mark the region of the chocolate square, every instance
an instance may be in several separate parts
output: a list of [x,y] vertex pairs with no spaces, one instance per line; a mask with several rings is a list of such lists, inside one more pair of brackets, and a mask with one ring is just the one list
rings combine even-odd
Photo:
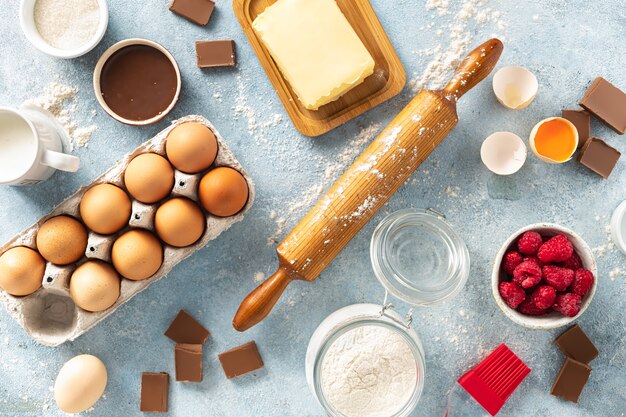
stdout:
[[204,344],[210,335],[210,332],[199,323],[190,315],[186,311],[181,310],[165,332],[164,335],[177,343],[192,344]]
[[176,14],[185,18],[190,21],[199,25],[206,25],[209,21],[215,6],[214,2],[210,0],[173,0],[169,8],[169,10]]
[[575,324],[559,336],[554,342],[565,355],[579,362],[587,364],[592,360],[598,356],[598,350],[578,324]]
[[578,149],[582,148],[587,141],[590,137],[590,114],[585,110],[562,110],[562,117],[566,119],[572,123],[576,128],[579,136]]
[[606,179],[608,179],[621,155],[621,153],[598,138],[592,136],[583,147],[578,158],[579,162],[599,175]]
[[145,412],[168,412],[169,375],[164,372],[159,373],[143,373],[142,376],[141,390],[140,411]]
[[226,376],[229,379],[240,376],[261,368],[264,366],[263,362],[258,350],[256,343],[253,341],[232,349],[226,352],[219,354],[218,356]]
[[587,365],[569,358],[567,358],[555,381],[551,390],[551,395],[559,397],[571,402],[577,403],[584,387],[588,380],[592,369]]
[[213,40],[209,41],[195,41],[196,50],[197,66],[201,68],[228,66],[235,66],[236,64],[235,42],[231,40]]
[[203,345],[199,344],[176,344],[175,349],[175,359],[176,381],[183,382],[202,382],[203,377],[202,362],[202,351]]
[[622,136],[626,131],[626,94],[603,78],[598,76],[592,83],[579,104]]

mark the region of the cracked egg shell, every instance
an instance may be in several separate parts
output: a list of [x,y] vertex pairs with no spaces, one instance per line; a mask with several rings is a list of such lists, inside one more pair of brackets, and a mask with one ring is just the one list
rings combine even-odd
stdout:
[[504,107],[515,110],[523,109],[532,103],[538,91],[538,81],[535,75],[525,68],[518,66],[508,66],[499,69],[494,75],[492,83],[493,90],[498,100]]
[[510,175],[516,173],[525,163],[527,156],[527,149],[522,139],[518,136],[510,132],[501,131],[493,133],[484,140],[481,149],[481,159],[485,166],[492,172],[498,175]]

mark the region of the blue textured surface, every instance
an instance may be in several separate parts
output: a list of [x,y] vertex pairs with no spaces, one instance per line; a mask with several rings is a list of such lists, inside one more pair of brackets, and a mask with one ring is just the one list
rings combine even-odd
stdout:
[[[50,58],[33,49],[22,34],[18,22],[18,2],[5,0],[0,12],[0,104],[14,106],[38,94],[54,79],[79,88],[75,118],[80,125],[99,125],[88,147],[74,151],[83,161],[79,174],[57,174],[47,182],[30,188],[0,188],[0,241],[5,241],[49,211],[56,204],[111,166],[116,160],[166,126],[168,121],[144,128],[128,127],[108,118],[95,102],[91,86],[92,70],[99,55],[114,42],[128,37],[144,37],[163,43],[179,61],[184,81],[181,100],[167,120],[196,113],[211,119],[257,184],[257,201],[243,221],[175,268],[169,276],[133,299],[105,321],[74,342],[53,349],[35,344],[3,309],[0,313],[0,416],[59,416],[51,388],[61,364],[78,353],[93,353],[105,361],[110,375],[106,394],[89,416],[137,416],[141,371],[167,371],[173,376],[173,344],[161,334],[179,309],[186,308],[213,332],[205,351],[205,378],[202,384],[170,383],[171,416],[319,416],[323,414],[308,390],[304,374],[304,357],[309,337],[323,318],[338,308],[356,302],[382,301],[383,291],[370,270],[368,249],[371,232],[384,213],[379,213],[315,283],[293,283],[271,315],[262,324],[241,335],[229,325],[241,299],[255,286],[255,272],[271,273],[275,267],[275,252],[266,240],[276,232],[276,219],[285,218],[287,232],[307,209],[289,211],[289,206],[308,199],[303,193],[319,184],[327,186],[339,172],[324,173],[364,127],[388,123],[413,95],[408,86],[400,96],[320,138],[302,138],[292,126],[234,17],[229,0],[220,0],[208,28],[196,26],[167,11],[166,0],[134,2],[110,0],[110,24],[103,42],[87,56],[69,62]],[[408,207],[435,207],[444,213],[466,241],[472,258],[471,276],[465,289],[451,302],[439,307],[418,309],[415,326],[424,343],[427,359],[427,379],[423,396],[413,416],[442,416],[445,396],[455,379],[501,342],[506,342],[534,370],[499,415],[506,416],[621,416],[626,411],[626,317],[624,256],[608,243],[605,228],[612,210],[626,197],[625,161],[621,161],[609,181],[603,180],[575,162],[551,167],[530,156],[524,169],[507,180],[495,179],[480,163],[479,150],[482,139],[497,130],[508,130],[526,138],[535,122],[574,106],[591,80],[599,74],[626,89],[626,15],[623,1],[548,0],[540,2],[491,1],[484,5],[500,11],[507,28],[468,24],[474,45],[496,33],[504,34],[505,50],[500,63],[525,65],[539,77],[541,91],[532,106],[519,112],[506,111],[495,101],[488,79],[459,103],[460,124],[383,210],[387,212]],[[491,262],[502,241],[517,228],[540,221],[559,223],[578,231],[599,254],[599,288],[591,307],[579,321],[602,352],[578,406],[549,396],[550,387],[564,358],[552,342],[558,331],[530,331],[513,324],[501,314],[492,298],[489,285]],[[411,79],[423,71],[429,59],[416,51],[449,43],[435,31],[455,13],[442,17],[417,0],[374,1],[374,6]],[[226,380],[217,361],[217,353],[252,339],[258,343],[266,365],[263,371],[234,380]],[[194,40],[235,38],[239,60],[238,68],[202,71],[195,67]],[[625,152],[624,139],[593,120],[593,133]]]

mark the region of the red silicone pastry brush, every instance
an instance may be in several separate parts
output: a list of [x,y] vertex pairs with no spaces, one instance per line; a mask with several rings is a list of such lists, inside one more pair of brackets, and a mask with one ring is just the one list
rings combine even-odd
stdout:
[[446,417],[472,417],[483,416],[485,409],[490,415],[495,416],[503,406],[509,397],[531,371],[506,345],[502,344],[474,368],[459,378],[458,383],[450,394]]

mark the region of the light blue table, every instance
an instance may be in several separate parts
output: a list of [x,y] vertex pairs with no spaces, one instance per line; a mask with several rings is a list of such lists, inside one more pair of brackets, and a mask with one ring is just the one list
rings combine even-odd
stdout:
[[[111,44],[127,37],[144,37],[163,43],[179,61],[184,81],[181,100],[167,120],[196,113],[211,119],[257,184],[257,201],[244,220],[179,266],[166,278],[132,300],[104,322],[74,342],[53,349],[35,344],[2,308],[0,312],[0,416],[59,416],[51,389],[60,366],[77,353],[93,353],[105,361],[110,375],[106,395],[89,415],[113,417],[137,415],[141,371],[173,371],[173,344],[161,335],[178,310],[185,307],[213,332],[205,351],[205,378],[203,384],[170,383],[171,416],[319,416],[323,414],[308,390],[304,374],[304,357],[309,337],[323,318],[336,309],[352,303],[382,301],[383,291],[370,269],[368,250],[371,232],[384,213],[379,213],[315,283],[293,283],[269,318],[243,335],[233,330],[230,322],[242,298],[255,286],[255,272],[272,273],[275,266],[274,247],[266,242],[276,232],[278,219],[286,218],[286,233],[309,207],[289,211],[319,184],[327,187],[341,170],[325,173],[327,166],[337,167],[337,154],[357,155],[349,146],[360,131],[378,123],[384,126],[413,96],[408,86],[400,96],[320,138],[301,137],[292,126],[235,19],[229,1],[219,0],[212,21],[205,29],[187,22],[167,11],[167,1],[110,1],[110,22],[106,36],[97,49],[81,59],[66,61],[45,57],[27,43],[18,25],[18,1],[4,1],[0,13],[0,104],[15,106],[34,96],[53,80],[80,88],[74,117],[80,125],[99,125],[88,147],[74,151],[83,161],[79,174],[59,174],[34,188],[0,188],[0,241],[5,241],[49,211],[56,204],[111,166],[116,160],[166,126],[168,121],[144,128],[128,127],[112,120],[97,106],[91,87],[92,70],[98,57]],[[626,11],[623,1],[548,0],[541,2],[490,1],[485,7],[501,10],[506,29],[467,23],[475,45],[495,33],[504,34],[505,48],[500,64],[522,64],[539,76],[540,94],[529,108],[514,113],[496,103],[488,79],[459,103],[460,124],[383,210],[388,212],[407,207],[434,207],[445,213],[468,244],[472,260],[471,276],[465,289],[452,302],[438,307],[417,309],[415,325],[427,353],[427,382],[415,416],[441,417],[446,393],[457,377],[503,341],[522,357],[533,371],[502,412],[501,416],[621,416],[626,412],[626,276],[618,271],[626,258],[607,244],[606,225],[613,209],[626,197],[625,161],[621,161],[608,182],[574,162],[552,167],[531,156],[522,171],[507,180],[497,180],[480,164],[479,149],[483,138],[498,130],[513,131],[525,139],[537,120],[560,113],[561,108],[573,108],[591,80],[599,74],[626,89]],[[530,331],[515,325],[503,316],[492,299],[489,284],[491,261],[501,242],[517,228],[540,221],[557,222],[580,232],[592,247],[599,247],[599,288],[592,306],[579,321],[602,351],[579,405],[566,403],[547,394],[564,358],[552,342],[558,331]],[[417,51],[449,43],[445,35],[437,37],[436,30],[450,21],[460,2],[451,2],[450,15],[441,17],[418,0],[374,0],[374,6],[411,79],[423,71],[429,59]],[[236,380],[225,380],[216,354],[251,339],[257,341],[267,366],[262,371]],[[198,70],[195,65],[194,40],[235,38],[239,64],[235,69]],[[593,133],[625,152],[624,139],[593,120]]]

